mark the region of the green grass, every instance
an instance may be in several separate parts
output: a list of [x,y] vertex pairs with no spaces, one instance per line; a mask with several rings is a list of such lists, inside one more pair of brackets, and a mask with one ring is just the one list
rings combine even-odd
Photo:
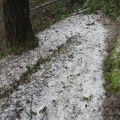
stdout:
[[100,11],[104,11],[102,12],[104,13],[113,19],[116,19],[119,15],[120,17],[120,1],[118,0],[89,0],[87,7],[89,8],[89,13],[97,13],[100,9]]
[[115,92],[120,93],[120,50],[116,50],[119,48],[120,48],[120,34],[119,34],[114,45],[114,46],[113,50],[109,53],[109,57],[105,60],[105,66],[104,73],[105,73],[104,77],[106,80],[107,84],[107,88],[110,93],[113,92]]

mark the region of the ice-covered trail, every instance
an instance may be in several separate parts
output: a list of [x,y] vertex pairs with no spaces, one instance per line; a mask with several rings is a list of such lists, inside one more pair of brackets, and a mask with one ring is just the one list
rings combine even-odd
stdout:
[[[102,71],[103,61],[107,54],[106,49],[106,42],[107,29],[99,21],[101,15],[75,15],[77,16],[72,16],[58,23],[57,23],[47,30],[46,30],[38,35],[40,39],[40,43],[42,46],[40,49],[45,56],[45,53],[50,54],[48,50],[53,49],[58,45],[65,43],[69,38],[71,42],[58,56],[53,57],[51,61],[47,63],[40,66],[38,72],[32,74],[30,82],[26,85],[26,84],[19,86],[19,90],[15,92],[7,98],[2,98],[0,101],[0,105],[4,108],[0,110],[0,120],[19,120],[17,119],[26,120],[86,120],[102,120],[102,104],[105,97],[104,93],[105,93],[103,86],[104,82]],[[37,48],[36,52],[40,53]],[[22,64],[27,65],[24,61]],[[33,53],[33,57],[35,52],[30,52]],[[17,59],[19,62],[21,60]]]

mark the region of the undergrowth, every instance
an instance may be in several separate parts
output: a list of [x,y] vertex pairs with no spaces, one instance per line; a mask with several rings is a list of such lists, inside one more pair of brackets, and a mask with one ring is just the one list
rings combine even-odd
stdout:
[[110,94],[111,92],[113,93],[115,92],[119,94],[120,96],[120,34],[119,34],[116,40],[116,44],[115,42],[113,49],[109,54],[108,57],[105,61],[105,65],[104,72],[105,73],[104,78],[106,79],[107,85],[106,83],[107,87],[107,88]]
[[98,13],[98,11],[101,11],[113,19],[116,19],[119,15],[120,17],[120,1],[118,0],[89,0],[87,6],[88,9],[89,7],[89,13]]

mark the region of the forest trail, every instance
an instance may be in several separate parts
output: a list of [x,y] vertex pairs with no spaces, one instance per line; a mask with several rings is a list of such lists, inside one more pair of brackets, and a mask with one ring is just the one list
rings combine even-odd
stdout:
[[0,76],[2,83],[1,85],[8,84],[15,81],[15,80],[19,80],[20,76],[27,70],[26,66],[30,65],[35,64],[39,57],[46,57],[52,55],[54,49],[58,49],[61,44],[63,45],[62,49],[58,50],[56,55],[52,57],[50,61],[40,65],[37,71],[31,74],[29,82],[25,84],[19,86],[17,91],[15,91],[8,97],[10,98],[5,97],[0,99],[0,120],[6,120],[4,119],[13,120],[19,120],[17,119],[26,120],[74,120],[103,120],[102,115],[102,104],[105,98],[105,91],[103,86],[104,82],[103,73],[103,61],[107,55],[106,49],[107,45],[106,39],[108,35],[108,30],[102,23],[101,19],[101,15],[75,15],[67,18],[53,25],[48,29],[38,34],[40,46],[35,49],[23,54],[19,56],[12,56],[4,59],[0,61]]

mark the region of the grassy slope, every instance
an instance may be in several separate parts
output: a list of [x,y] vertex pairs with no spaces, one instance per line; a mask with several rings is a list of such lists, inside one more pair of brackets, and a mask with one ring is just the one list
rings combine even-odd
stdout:
[[117,37],[113,46],[113,48],[106,59],[105,62],[104,77],[106,81],[106,95],[107,97],[104,104],[104,111],[103,116],[104,114],[104,120],[110,120],[108,119],[115,120],[120,120],[120,113],[119,115],[120,111],[120,32],[118,36],[119,37]]
[[108,85],[108,87],[107,87],[110,93],[113,92],[118,92],[116,93],[120,94],[120,32],[118,36],[116,39],[116,41],[111,52],[110,52],[108,57],[105,61],[105,71],[104,69],[105,74],[104,76],[107,81]]
[[89,0],[89,3],[87,7],[89,7],[91,13],[97,13],[99,9],[100,10],[104,12],[102,13],[104,13],[113,19],[116,19],[119,15],[120,17],[120,1],[118,0]]

